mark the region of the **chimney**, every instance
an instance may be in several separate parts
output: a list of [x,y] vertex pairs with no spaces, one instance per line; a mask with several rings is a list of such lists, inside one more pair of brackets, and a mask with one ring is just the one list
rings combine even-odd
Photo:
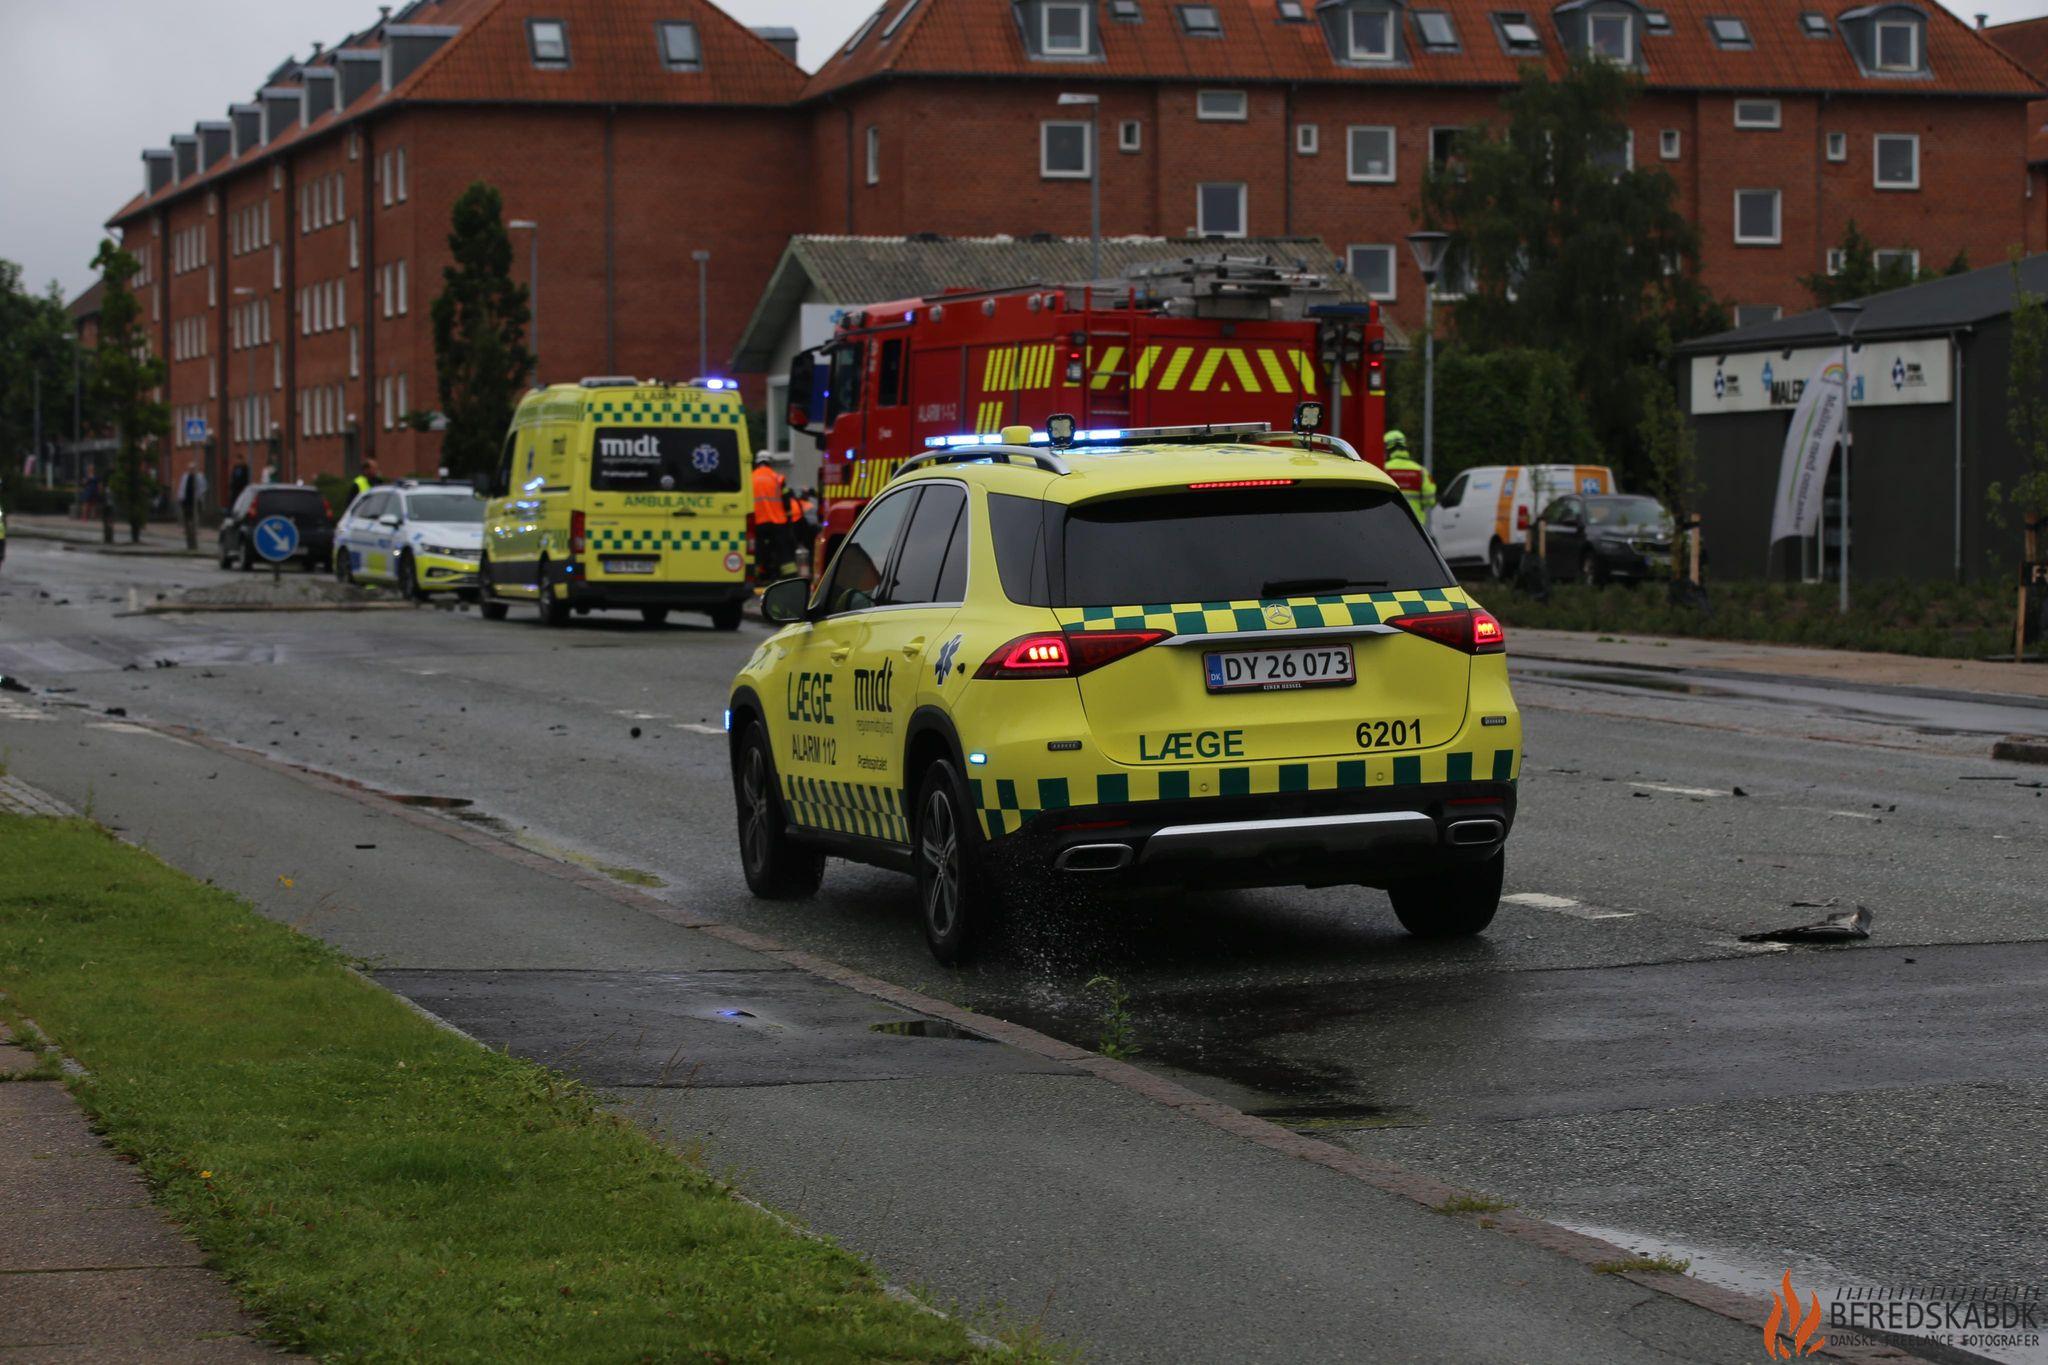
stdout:
[[460,31],[454,26],[416,25],[389,25],[384,32],[382,86],[387,94],[414,72],[436,51]]
[[259,101],[262,111],[262,142],[266,145],[276,139],[294,124],[301,121],[305,95],[304,88],[272,86],[259,91]]
[[172,151],[168,149],[146,149],[141,154],[145,170],[145,195],[154,195],[169,187],[174,177],[174,164]]
[[304,97],[302,113],[302,125],[309,125],[323,115],[336,107],[337,74],[333,67],[307,67],[304,73]]
[[199,170],[198,139],[194,134],[175,134],[170,138],[175,179],[182,182],[195,176]]
[[793,64],[797,61],[798,31],[792,27],[756,27],[749,30],[756,36],[773,47]]
[[318,39],[311,42],[311,55],[309,58],[309,64],[317,59],[322,55],[324,48],[324,43]]
[[346,109],[366,92],[378,86],[382,75],[382,54],[379,50],[346,48],[337,50],[334,55],[339,84],[336,107]]
[[1982,30],[1986,27],[1988,15],[1984,13],[1978,13],[1974,15],[1975,25],[1978,30]]
[[229,157],[233,150],[233,128],[230,121],[203,121],[195,125],[195,131],[199,140],[201,170],[208,169]]
[[262,144],[262,110],[260,105],[255,103],[231,105],[228,112],[233,131],[232,154],[237,157]]

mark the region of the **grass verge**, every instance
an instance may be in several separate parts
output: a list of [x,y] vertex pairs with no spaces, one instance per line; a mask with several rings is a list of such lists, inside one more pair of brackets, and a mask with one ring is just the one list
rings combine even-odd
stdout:
[[2012,652],[2016,590],[2008,585],[1878,582],[1854,585],[1851,613],[1840,615],[1836,586],[1761,582],[1712,582],[1709,586],[1710,607],[1705,613],[1671,603],[1664,584],[1591,586],[1555,583],[1545,603],[1505,584],[1474,584],[1473,592],[1510,627],[1630,634],[1648,634],[1886,652],[1929,657],[1971,658]]
[[346,1360],[957,1360],[976,1356],[962,1325],[891,1298],[855,1256],[777,1225],[628,1123],[600,1111],[586,1090],[537,1066],[483,1049],[436,1028],[386,992],[348,972],[340,955],[117,841],[89,822],[0,817],[0,988],[91,1071],[74,1089],[116,1147],[138,1159],[167,1211],[187,1227],[280,1341],[303,1351]]

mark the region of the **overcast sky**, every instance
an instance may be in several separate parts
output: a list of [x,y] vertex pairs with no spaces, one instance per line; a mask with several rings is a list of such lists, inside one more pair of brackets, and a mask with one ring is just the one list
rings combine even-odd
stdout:
[[[288,55],[304,56],[315,38],[330,44],[376,16],[372,0],[0,0],[0,201],[0,257],[18,262],[34,289],[56,278],[70,296],[85,288],[100,226],[141,184],[140,152],[203,119],[222,119],[228,103],[250,99],[264,76]],[[802,35],[801,63],[810,70],[872,10],[871,0],[721,0],[725,8],[748,25],[794,25]],[[1996,22],[2039,16],[2048,0],[1979,0],[1950,6],[1967,15],[1982,9]]]

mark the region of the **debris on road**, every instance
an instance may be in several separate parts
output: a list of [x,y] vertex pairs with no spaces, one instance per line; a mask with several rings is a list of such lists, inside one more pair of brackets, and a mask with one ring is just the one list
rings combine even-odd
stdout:
[[[1839,943],[1869,939],[1873,918],[1872,912],[1865,906],[1858,905],[1851,910],[1842,911],[1811,924],[1741,935],[1740,941],[1748,943]],[[1820,903],[1794,902],[1794,908],[1825,908]]]
[[28,693],[31,689],[16,678],[11,675],[0,674],[0,691],[20,693]]
[[2048,764],[2048,736],[2012,735],[1998,741],[1992,747],[1991,756],[1998,760],[2044,764]]

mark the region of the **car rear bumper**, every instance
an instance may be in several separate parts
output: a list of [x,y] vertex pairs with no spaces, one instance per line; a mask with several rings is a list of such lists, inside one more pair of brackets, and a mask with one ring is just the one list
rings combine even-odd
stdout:
[[651,582],[624,582],[614,579],[596,581],[577,579],[568,583],[567,601],[572,607],[593,609],[650,607],[695,610],[742,604],[752,599],[751,589],[742,581],[719,583]]
[[1057,876],[1100,887],[1237,887],[1362,884],[1382,887],[1456,864],[1485,861],[1505,844],[1517,810],[1515,783],[1487,781],[1343,791],[1151,802],[1045,811],[990,846],[991,856],[1017,877]]

